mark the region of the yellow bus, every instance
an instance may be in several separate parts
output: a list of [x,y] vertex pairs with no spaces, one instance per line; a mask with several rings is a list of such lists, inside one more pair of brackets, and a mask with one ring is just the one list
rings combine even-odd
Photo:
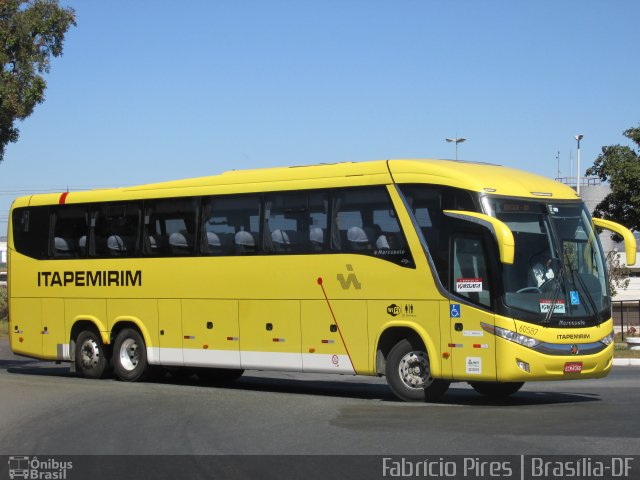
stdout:
[[629,265],[635,260],[635,239],[628,229],[609,221],[593,219],[573,189],[540,176],[497,165],[439,160],[392,160],[225,172],[221,175],[125,188],[26,196],[13,202],[8,235],[10,342],[14,353],[41,359],[70,362],[82,377],[101,378],[114,374],[123,381],[143,381],[163,369],[191,373],[216,381],[233,381],[247,369],[385,376],[394,394],[406,401],[436,401],[454,381],[466,381],[479,393],[500,398],[515,392],[527,381],[599,378],[610,372],[613,354],[613,323],[605,262],[595,227],[612,230],[624,238]]

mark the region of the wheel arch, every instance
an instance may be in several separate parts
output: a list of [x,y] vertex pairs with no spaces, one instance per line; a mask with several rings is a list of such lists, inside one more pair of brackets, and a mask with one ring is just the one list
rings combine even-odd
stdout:
[[75,346],[78,337],[82,331],[91,330],[102,338],[103,345],[107,346],[111,343],[109,337],[108,332],[105,326],[97,317],[91,316],[79,316],[74,319],[69,335],[69,349],[71,358],[74,358]]
[[429,356],[430,367],[434,376],[439,376],[441,369],[440,358],[435,354],[437,351],[436,345],[431,337],[426,330],[417,325],[405,323],[395,322],[385,325],[381,330],[376,340],[375,357],[375,372],[380,375],[384,375],[387,357],[393,346],[403,339],[414,338],[420,340],[425,347]]

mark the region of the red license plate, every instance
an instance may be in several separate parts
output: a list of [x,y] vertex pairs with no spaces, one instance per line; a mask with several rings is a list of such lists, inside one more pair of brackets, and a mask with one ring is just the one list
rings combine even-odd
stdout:
[[564,373],[580,373],[582,370],[583,363],[581,362],[568,362],[564,364]]

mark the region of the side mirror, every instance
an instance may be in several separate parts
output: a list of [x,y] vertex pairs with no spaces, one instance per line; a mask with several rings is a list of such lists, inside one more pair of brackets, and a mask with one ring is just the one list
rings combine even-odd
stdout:
[[627,261],[627,265],[634,265],[636,262],[636,253],[637,249],[636,240],[632,232],[622,225],[611,221],[597,218],[593,218],[593,224],[597,227],[611,231],[623,237],[625,248]]
[[443,213],[448,216],[481,225],[491,231],[498,245],[500,260],[503,264],[513,264],[514,260],[515,242],[513,234],[507,225],[501,221],[485,214],[475,212],[452,210],[444,210]]

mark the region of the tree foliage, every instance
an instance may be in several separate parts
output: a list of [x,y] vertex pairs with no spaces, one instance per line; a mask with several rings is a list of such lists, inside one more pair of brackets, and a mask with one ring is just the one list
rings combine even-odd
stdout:
[[57,0],[0,0],[0,162],[4,157],[5,149],[8,143],[18,141],[19,131],[15,126],[15,122],[27,118],[33,111],[36,105],[43,102],[46,85],[43,74],[50,72],[50,58],[62,55],[65,34],[71,25],[76,25],[74,9],[60,7]]
[[[602,153],[598,156],[593,165],[587,170],[586,175],[596,175],[603,181],[609,182],[612,191],[594,208],[593,215],[620,223],[633,230],[640,231],[640,158],[639,153],[628,146],[619,145],[602,146]],[[640,148],[640,127],[627,129],[623,134]]]

